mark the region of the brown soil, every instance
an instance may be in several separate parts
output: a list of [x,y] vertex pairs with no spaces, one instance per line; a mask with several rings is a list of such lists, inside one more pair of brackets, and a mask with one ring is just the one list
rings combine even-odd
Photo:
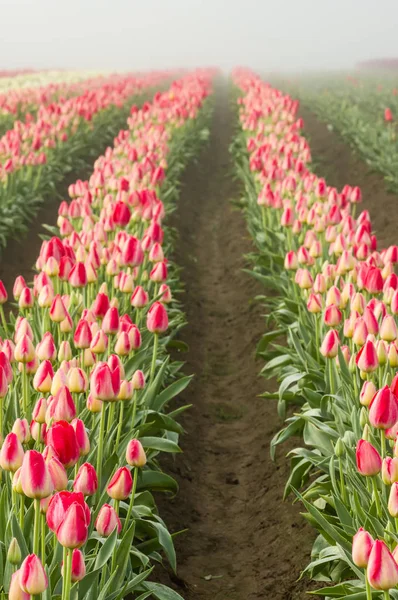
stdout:
[[197,165],[190,166],[185,175],[176,224],[180,234],[176,261],[182,266],[186,292],[182,298],[189,324],[182,335],[190,347],[185,372],[195,373],[195,379],[181,400],[194,405],[182,418],[186,433],[181,442],[184,454],[166,463],[180,484],[180,491],[174,500],[161,502],[161,513],[172,530],[190,529],[176,538],[179,580],[173,577],[171,583],[186,600],[212,599],[219,600],[299,599],[307,597],[308,581],[296,581],[308,562],[314,533],[299,514],[299,506],[281,500],[288,473],[287,446],[281,451],[277,464],[270,460],[269,441],[281,426],[275,403],[257,398],[268,384],[257,376],[262,365],[255,360],[254,349],[265,328],[261,308],[252,299],[265,290],[241,270],[245,265],[243,255],[252,249],[243,215],[232,207],[231,199],[238,199],[242,192],[233,181],[233,168],[227,148],[233,136],[234,117],[228,106],[225,90],[219,90],[216,96],[216,106],[209,145],[203,152]]
[[320,176],[324,177],[328,185],[332,185],[340,189],[346,184],[361,186],[363,197],[363,202],[360,208],[369,210],[371,216],[373,227],[378,237],[380,250],[392,244],[396,244],[398,240],[397,231],[397,221],[398,195],[387,192],[386,183],[382,174],[371,170],[365,162],[354,152],[337,132],[329,130],[327,124],[319,120],[305,105],[300,108],[300,115],[304,120],[304,135],[308,138],[314,162],[314,171]]

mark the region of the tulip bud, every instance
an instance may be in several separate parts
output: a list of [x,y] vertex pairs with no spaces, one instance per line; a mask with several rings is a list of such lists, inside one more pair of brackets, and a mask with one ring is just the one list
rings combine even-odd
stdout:
[[20,477],[23,493],[30,498],[40,499],[49,496],[53,490],[53,485],[51,477],[43,457],[40,453],[34,450],[28,450],[23,459]]
[[364,406],[369,406],[377,391],[375,384],[371,381],[365,381],[362,387],[360,395],[360,403]]
[[86,429],[82,420],[80,419],[74,419],[71,424],[75,431],[77,444],[79,449],[80,456],[85,456],[89,453],[90,449],[90,443]]
[[47,467],[50,474],[53,485],[55,491],[59,491],[66,490],[68,483],[68,477],[65,468],[59,460],[59,459],[55,457],[51,457],[47,462],[46,460]]
[[157,333],[155,334],[163,333],[167,330],[168,326],[168,317],[167,312],[164,306],[159,302],[155,302],[150,308],[147,314],[147,329],[152,333]]
[[34,360],[35,356],[35,350],[32,342],[29,335],[23,334],[17,343],[14,352],[14,356],[16,361],[23,363],[28,363]]
[[21,551],[20,547],[16,538],[14,537],[11,541],[8,549],[7,556],[7,560],[13,565],[19,565],[21,562]]
[[370,554],[374,543],[374,541],[371,535],[361,527],[358,531],[353,537],[352,550],[352,555],[353,561],[356,566],[360,568],[367,568]]
[[380,338],[385,341],[390,342],[394,341],[397,337],[397,328],[394,317],[391,315],[386,315],[383,320],[380,329]]
[[45,360],[39,366],[33,379],[33,386],[35,390],[41,393],[49,393],[51,389],[54,372],[50,360]]
[[96,413],[100,413],[103,408],[103,402],[89,394],[87,398],[86,406],[89,411],[95,414]]
[[71,393],[82,393],[86,391],[88,387],[88,381],[87,376],[84,370],[78,367],[74,367],[70,369],[67,377],[68,387]]
[[110,497],[116,500],[124,500],[128,498],[132,490],[133,480],[130,471],[125,467],[120,467],[115,473],[111,479],[107,487],[107,492]]
[[382,464],[382,460],[377,450],[367,440],[362,439],[358,441],[356,449],[356,460],[357,468],[360,474],[366,476],[373,476],[377,474],[381,471]]
[[61,323],[65,319],[67,315],[67,310],[59,293],[54,298],[49,313],[50,318],[53,322],[57,323]]
[[383,459],[382,466],[382,479],[385,485],[390,485],[395,482],[398,482],[398,458],[393,458],[387,457]]
[[142,468],[146,464],[147,460],[145,452],[141,443],[138,439],[131,439],[127,446],[126,453],[126,461],[130,466]]
[[389,387],[387,386],[378,391],[371,403],[369,409],[369,421],[372,426],[381,429],[387,429],[393,426],[398,420],[398,402],[395,396],[391,391]]
[[85,496],[90,496],[95,494],[98,488],[98,481],[96,471],[92,465],[88,463],[84,463],[80,467],[76,477],[73,484],[73,488],[74,492],[81,492]]
[[72,549],[81,547],[86,542],[88,534],[88,525],[86,519],[86,514],[84,509],[81,504],[74,502],[68,508],[56,532],[57,539],[62,546]]
[[39,557],[33,554],[27,556],[23,562],[19,571],[19,584],[23,591],[33,596],[43,593],[48,588],[48,579],[45,571]]
[[47,402],[45,398],[40,398],[36,403],[32,413],[32,417],[34,421],[41,424],[45,423],[45,416],[47,409]]
[[28,443],[31,438],[29,424],[27,419],[23,419],[17,418],[14,423],[12,428],[12,432],[16,434],[21,444]]
[[100,536],[105,537],[109,537],[116,527],[119,534],[122,528],[120,520],[114,508],[108,504],[104,504],[101,508],[99,512],[95,523],[95,527]]
[[338,355],[339,339],[338,335],[335,330],[331,329],[326,335],[322,343],[320,350],[321,354],[326,358],[334,358]]
[[67,361],[71,360],[72,356],[72,352],[70,344],[68,341],[64,340],[65,341],[62,341],[59,347],[58,355],[58,359],[61,363],[63,360],[67,360]]
[[93,397],[103,401],[115,401],[120,389],[120,372],[117,368],[112,372],[107,363],[99,363],[95,368],[91,376],[90,383],[90,390]]
[[[81,550],[75,547],[72,554],[72,571],[71,578],[72,584],[82,580],[86,574],[86,568],[83,554]],[[64,578],[64,566],[62,563],[61,573]]]
[[24,455],[24,451],[20,442],[16,434],[12,432],[8,434],[5,438],[2,446],[0,452],[0,465],[3,470],[8,471],[14,472],[22,466]]

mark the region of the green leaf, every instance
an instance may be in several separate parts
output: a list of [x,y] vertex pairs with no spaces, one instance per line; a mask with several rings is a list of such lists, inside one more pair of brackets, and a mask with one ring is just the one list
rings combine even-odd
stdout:
[[173,398],[181,393],[188,386],[191,381],[193,376],[186,376],[173,383],[160,393],[155,399],[152,406],[153,410],[159,411],[163,408],[165,404]]
[[100,569],[108,560],[112,555],[117,542],[118,535],[117,526],[112,533],[105,541],[98,553],[96,559],[94,567],[95,570]]
[[138,491],[149,489],[150,490],[158,491],[171,492],[175,495],[178,491],[178,485],[176,481],[170,476],[162,472],[158,471],[145,470],[141,470],[138,477],[137,486]]
[[142,586],[148,589],[157,600],[184,600],[181,595],[176,592],[170,588],[162,584],[151,582],[145,582]]
[[152,449],[170,453],[180,453],[181,451],[180,447],[174,442],[165,438],[155,437],[141,437],[140,440],[144,448]]

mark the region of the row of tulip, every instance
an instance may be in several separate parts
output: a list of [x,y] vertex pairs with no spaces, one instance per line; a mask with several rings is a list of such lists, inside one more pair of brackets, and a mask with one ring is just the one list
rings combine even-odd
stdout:
[[99,85],[103,79],[99,74],[93,74],[82,72],[51,72],[38,74],[33,78],[29,76],[10,78],[0,80],[0,133],[2,134],[13,126],[14,120],[23,119],[28,112],[35,114],[40,105],[50,103],[69,96],[81,94],[88,85]]
[[163,218],[172,210],[182,169],[206,135],[212,72],[198,71],[174,81],[167,92],[156,94],[152,102],[131,110],[127,130],[120,131],[113,147],[97,160],[89,181],[78,181],[69,188],[70,201],[60,204],[56,235],[43,241],[32,286],[19,276],[12,291],[19,312],[17,317],[3,313],[8,294],[1,284],[0,432],[4,437],[0,452],[1,479],[0,508],[0,587],[10,600],[19,600],[43,594],[43,598],[119,600],[133,593],[137,599],[177,600],[182,598],[166,586],[147,580],[164,553],[175,571],[176,561],[173,540],[157,510],[152,491],[177,492],[177,483],[160,469],[157,456],[161,452],[179,452],[178,437],[182,430],[176,419],[184,407],[169,411],[168,403],[189,384],[190,377],[180,376],[181,362],[171,361],[169,347],[180,348],[174,337],[185,319],[173,295],[179,288],[177,267],[168,259],[172,240]]
[[[262,81],[251,72],[238,70],[233,75],[240,94],[238,101],[241,130],[232,148],[239,173],[245,185],[244,206],[256,248],[251,257],[253,264],[252,274],[275,293],[261,298],[268,309],[268,323],[274,327],[259,341],[258,352],[266,361],[261,375],[277,378],[280,384],[277,393],[265,393],[263,397],[277,399],[279,415],[286,420],[286,425],[272,440],[271,451],[273,456],[277,446],[293,436],[302,435],[305,446],[291,450],[291,472],[285,488],[285,497],[292,493],[306,506],[305,517],[319,532],[313,547],[311,564],[304,570],[314,579],[329,584],[313,593],[326,598],[349,598],[353,600],[398,597],[398,378],[396,374],[398,363],[398,278],[394,271],[398,258],[398,246],[380,249],[367,210],[355,217],[357,204],[361,202],[361,190],[347,185],[340,192],[310,171],[311,153],[306,139],[301,135],[302,119],[297,119],[298,102]],[[280,336],[286,336],[288,344],[277,343]]]
[[23,233],[45,199],[56,195],[57,184],[63,180],[65,175],[75,170],[81,171],[90,166],[95,158],[111,141],[125,122],[134,97],[140,98],[145,90],[163,81],[168,74],[149,73],[143,76],[111,77],[103,79],[99,87],[88,88],[80,95],[62,99],[50,104],[43,103],[38,109],[36,118],[26,117],[25,121],[16,121],[12,129],[8,130],[0,140],[0,246],[5,246],[9,238]]
[[396,170],[398,155],[396,124],[398,113],[398,89],[393,77],[389,78],[385,75],[382,79],[375,77],[366,77],[358,75],[350,77],[323,78],[317,77],[300,81],[298,85],[287,84],[283,83],[283,87],[300,98],[319,118],[338,131],[342,136],[354,149],[360,153],[369,165],[381,172],[392,189],[397,191],[398,181]]

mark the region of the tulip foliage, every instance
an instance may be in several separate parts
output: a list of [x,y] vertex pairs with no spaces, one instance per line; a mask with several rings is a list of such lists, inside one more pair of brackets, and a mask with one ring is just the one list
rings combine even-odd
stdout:
[[1,490],[0,497],[0,586],[10,599],[41,595],[47,598],[121,599],[134,593],[136,598],[177,599],[181,596],[164,586],[148,580],[154,564],[166,556],[173,570],[177,568],[173,540],[156,508],[153,491],[177,492],[177,483],[159,467],[158,456],[161,452],[179,453],[178,438],[182,430],[176,418],[184,408],[168,409],[169,402],[189,384],[190,377],[180,375],[181,362],[170,360],[169,348],[181,349],[181,343],[173,338],[185,320],[174,294],[179,290],[178,269],[169,258],[173,238],[163,220],[173,209],[180,172],[207,135],[212,71],[198,71],[176,80],[165,93],[156,93],[152,102],[131,110],[127,129],[120,131],[113,146],[97,159],[91,179],[70,185],[70,203],[61,202],[57,226],[47,226],[51,235],[43,241],[32,285],[19,276],[12,291],[18,312],[7,317],[4,310],[8,292],[0,285],[1,318],[0,377]]
[[[300,132],[304,122],[296,116],[298,102],[262,81],[250,71],[239,70],[234,73],[241,130],[232,146],[237,168],[245,187],[244,209],[257,250],[249,257],[253,264],[252,275],[275,293],[259,298],[267,306],[269,330],[258,344],[258,353],[266,362],[261,374],[266,378],[277,377],[280,390],[262,396],[278,400],[278,411],[286,425],[272,440],[271,451],[273,456],[277,446],[293,436],[301,435],[305,444],[291,451],[291,471],[284,495],[294,494],[305,506],[305,516],[318,532],[307,573],[327,586],[314,592],[323,597],[362,599],[398,597],[398,375],[398,349],[396,316],[398,312],[398,279],[394,268],[398,260],[398,246],[379,250],[368,213],[364,211],[356,216],[357,205],[361,200],[361,190],[347,185],[340,192],[310,171],[311,155],[308,143]],[[287,337],[287,345],[280,342],[281,336]]]

